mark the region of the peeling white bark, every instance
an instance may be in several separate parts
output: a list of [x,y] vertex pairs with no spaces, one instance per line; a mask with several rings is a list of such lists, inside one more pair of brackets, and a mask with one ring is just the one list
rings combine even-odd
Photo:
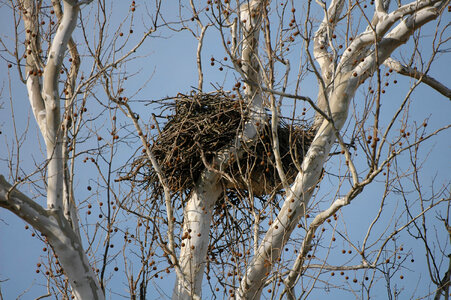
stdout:
[[[322,171],[323,165],[335,139],[335,130],[330,122],[324,121],[317,134],[305,157],[301,167],[301,171],[296,178],[295,182],[286,198],[279,214],[274,220],[254,256],[254,258],[250,264],[237,292],[237,299],[259,299],[267,275],[271,270],[295,226],[303,215],[308,202],[313,192]],[[337,92],[332,95],[331,100],[331,108],[335,125],[338,130],[342,127],[346,120],[349,103],[353,96],[356,88],[353,84],[347,85],[349,76],[342,76],[342,85],[338,87]]]
[[250,111],[249,120],[245,125],[242,139],[246,142],[251,141],[266,121],[266,114],[264,108],[262,93],[259,84],[261,81],[260,74],[260,64],[258,56],[258,50],[262,11],[266,4],[266,0],[255,0],[244,3],[240,8],[240,18],[243,28],[243,42],[241,59],[242,63],[242,68],[245,78],[245,95],[248,102]]
[[219,175],[209,172],[204,172],[205,177],[200,179],[200,183],[197,185],[184,210],[184,222],[183,229],[182,244],[179,261],[186,279],[191,286],[185,288],[179,280],[176,285],[173,294],[173,299],[190,299],[196,296],[201,297],[202,285],[207,252],[210,238],[210,224],[215,203],[223,191],[221,187],[216,181]]
[[[287,194],[280,212],[271,225],[250,264],[236,294],[238,299],[259,299],[267,277],[280,255],[295,226],[304,214],[308,203],[319,178],[325,161],[336,138],[336,132],[341,130],[347,118],[349,104],[362,80],[371,75],[374,70],[389,57],[394,50],[406,42],[416,29],[438,16],[439,11],[446,1],[416,1],[404,6],[379,21],[383,24],[376,27],[382,35],[388,32],[395,22],[406,15],[410,15],[393,28],[386,36],[378,41],[378,57],[373,53],[366,58],[363,62],[354,67],[350,62],[351,58],[358,56],[369,45],[375,42],[374,37],[368,44],[361,41],[369,34],[364,34],[352,42],[350,54],[343,55],[339,63],[335,74],[329,78],[323,79],[323,82],[331,82],[332,86],[324,99],[329,100],[320,107],[327,107],[326,115],[331,115],[333,123],[323,120],[303,162],[299,173],[291,189]],[[317,40],[315,44],[316,57],[321,69],[323,76],[327,77],[334,73],[331,69],[330,61],[324,59],[328,55],[321,48],[322,41],[327,40],[320,35],[326,35],[328,31],[320,26]],[[328,11],[336,10],[344,2],[339,0],[331,2],[338,7],[331,7]],[[330,17],[324,20],[330,23]],[[378,16],[382,16],[380,10]]]
[[[334,63],[334,55],[327,50],[331,42],[333,32],[343,10],[345,4],[343,0],[333,0],[328,9],[324,6],[325,13],[324,17],[314,37],[314,56],[316,60],[321,67],[320,74],[317,74],[318,80],[318,87],[317,106],[325,115],[329,116],[328,100],[328,96],[332,88],[331,83],[335,76]],[[316,130],[320,127],[324,120],[324,116],[317,112],[314,120],[313,129]]]
[[60,105],[58,81],[64,55],[67,49],[67,45],[75,28],[79,12],[79,6],[77,2],[72,2],[64,1],[64,13],[51,45],[47,62],[44,71],[44,75],[42,93],[42,98],[44,99],[46,111],[46,121],[45,132],[42,132],[46,144],[48,163],[48,176],[47,205],[49,209],[61,210],[63,207],[62,198],[63,200],[63,172],[64,166],[62,148],[63,144],[62,138]]
[[97,299],[101,300],[105,298],[102,290],[85,254],[82,243],[60,211],[46,210],[25,195],[19,192],[8,183],[2,175],[0,175],[0,206],[9,210],[28,223],[36,229],[44,234],[56,255],[58,255],[58,259],[71,284],[72,290],[76,299],[82,300],[89,299]]
[[[46,133],[46,113],[44,101],[42,98],[41,93],[42,84],[40,75],[38,77],[38,71],[40,71],[41,63],[36,61],[37,52],[39,51],[40,47],[39,41],[40,37],[39,26],[36,18],[33,17],[33,14],[26,14],[23,16],[25,31],[27,32],[34,33],[36,37],[34,39],[31,34],[27,35],[31,42],[27,47],[28,51],[32,51],[31,55],[27,56],[25,69],[26,79],[26,86],[27,88],[29,101],[35,118],[41,132],[42,133]],[[36,9],[34,1],[24,1],[23,6],[26,11],[34,12]]]
[[[184,212],[183,235],[191,237],[182,241],[186,245],[180,249],[180,265],[185,278],[183,280],[178,276],[173,293],[172,299],[188,299],[201,297],[203,275],[208,247],[212,213],[216,202],[222,193],[222,187],[219,181],[222,176],[213,170],[205,170],[187,202]],[[248,82],[256,83],[260,82],[259,73],[260,67],[257,59],[258,55],[257,49],[261,18],[261,10],[266,0],[254,0],[243,4],[240,8],[240,19],[243,25],[242,57],[242,70]],[[236,143],[229,149],[217,154],[213,164],[213,168],[219,170],[229,161],[231,154],[239,152],[241,143],[251,141],[256,135],[259,127],[264,124],[265,115],[261,90],[253,85],[246,83],[246,97],[249,104],[250,114],[250,119],[245,125],[242,136],[238,137]],[[189,287],[183,285],[183,281],[191,283]]]
[[[28,50],[31,50],[31,54],[27,56],[26,71],[27,76],[26,83],[30,105],[46,145],[48,163],[47,168],[47,210],[16,190],[0,175],[0,206],[10,210],[25,221],[44,234],[49,244],[57,256],[60,264],[69,280],[76,299],[104,299],[104,294],[84,252],[82,244],[77,232],[78,224],[71,224],[64,215],[64,208],[68,208],[71,203],[63,204],[64,192],[64,164],[59,91],[59,77],[63,58],[73,31],[76,25],[81,4],[86,4],[91,1],[64,1],[64,13],[50,47],[48,60],[44,66],[39,56],[40,41],[36,2],[32,0],[24,0],[21,4],[28,13],[23,16],[26,31],[30,33],[30,41]],[[44,71],[41,83],[41,67]],[[77,222],[76,218],[69,221]]]

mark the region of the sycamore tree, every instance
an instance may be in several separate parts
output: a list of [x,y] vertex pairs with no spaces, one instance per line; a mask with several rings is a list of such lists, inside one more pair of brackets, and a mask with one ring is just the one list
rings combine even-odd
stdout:
[[[449,62],[449,0],[290,1],[249,0],[243,1],[122,1],[115,3],[103,0],[1,0],[1,9],[11,26],[1,36],[2,79],[0,169],[0,220],[9,211],[25,222],[25,229],[44,244],[36,269],[43,297],[86,299],[124,298],[159,299],[232,298],[236,299],[333,297],[434,298],[448,298],[451,271],[450,242],[449,119],[451,94],[449,78],[436,71]],[[18,275],[0,272],[0,296],[8,290],[8,279]]]

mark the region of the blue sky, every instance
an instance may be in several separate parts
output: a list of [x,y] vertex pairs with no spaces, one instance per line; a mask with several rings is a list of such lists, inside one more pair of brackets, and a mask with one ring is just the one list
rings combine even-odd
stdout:
[[[188,31],[172,32],[162,29],[156,37],[149,39],[137,53],[137,58],[127,64],[126,71],[132,75],[125,83],[126,92],[134,95],[134,99],[150,100],[175,95],[179,92],[187,92],[198,85],[195,56],[197,42]],[[7,211],[0,209],[0,282],[1,290],[5,299],[14,299],[24,293],[22,299],[31,299],[46,293],[46,283],[43,276],[35,272],[37,263],[42,259],[44,244],[36,238],[31,237],[32,231],[24,228],[26,224]],[[9,175],[6,159],[12,155],[9,149],[14,145],[11,109],[15,112],[15,124],[19,137],[26,132],[20,152],[20,167],[26,172],[33,170],[36,163],[41,164],[44,156],[41,139],[29,108],[25,86],[18,80],[16,68],[7,69],[7,63],[1,60],[0,129],[2,133],[0,147],[0,174]],[[426,143],[421,155],[429,158],[423,166],[422,181],[426,194],[432,190],[431,185],[434,180],[437,185],[449,185],[451,169],[449,158],[451,154],[451,133],[449,129]],[[450,123],[451,102],[428,86],[420,86],[411,96],[409,119],[411,124],[428,119],[430,130]],[[342,210],[340,219],[346,219],[346,230],[353,242],[360,243],[366,232],[362,232],[360,228],[366,228],[377,212],[382,192],[380,183],[370,187],[349,206]],[[406,277],[402,280],[398,279],[393,281],[403,292],[403,298],[409,298],[413,289],[427,291],[429,287],[422,283],[429,282],[421,243],[402,235],[397,242],[405,245],[408,260],[414,259],[415,263],[406,264],[407,268],[401,272]],[[225,54],[215,29],[211,28],[207,33],[203,51],[205,90],[213,90],[212,85],[224,85],[224,89],[231,89],[237,76],[235,72],[225,70],[220,73],[217,63],[213,68],[209,64],[210,57],[223,58]],[[382,99],[382,115],[390,115],[399,105],[414,80],[400,75],[391,75],[389,81],[398,80],[398,85],[391,84]],[[75,186],[77,195],[82,200],[92,200],[103,196],[89,194],[85,187],[97,180],[94,167],[79,163]],[[450,59],[443,53],[432,66],[430,74],[447,86],[451,87],[451,78],[449,74]],[[107,38],[111,39],[118,32],[119,22],[129,11],[128,1],[115,2]],[[3,40],[12,43],[13,24],[9,10],[5,5],[0,4],[0,27],[6,29],[1,34]],[[316,99],[316,80],[309,75],[302,83],[301,94]],[[385,218],[390,221],[393,212],[402,210],[401,197],[389,196]],[[134,32],[130,39],[130,48],[145,30],[144,25],[148,20],[140,17],[133,21]],[[341,255],[341,248],[349,249],[345,240],[339,240],[330,255],[331,261],[339,263],[349,258]],[[153,280],[154,291],[161,289],[170,295],[174,275],[170,274],[162,280]],[[311,299],[335,299],[342,291],[328,292],[326,288],[312,291]],[[137,146],[131,145],[119,149],[115,167],[121,166]],[[125,278],[114,274],[111,283],[115,292],[126,294]],[[143,120],[150,120],[152,108],[136,102],[134,108],[139,111]],[[433,221],[430,230],[437,229],[437,240],[448,238],[439,221]],[[367,87],[366,83],[359,89],[354,100],[357,107],[361,106]],[[319,205],[323,208],[332,201],[334,194],[320,193],[317,198],[325,202]],[[376,299],[386,299],[386,294],[384,282],[378,282]],[[420,44],[420,51],[426,58],[430,50],[430,44]],[[401,169],[407,169],[408,156],[404,154],[399,160]],[[320,277],[334,284],[343,284],[343,278]],[[176,11],[171,3],[163,11],[173,18]],[[294,52],[290,58],[293,62],[293,69],[299,61],[298,54]],[[92,17],[93,10],[86,6],[83,11],[84,16]],[[327,164],[331,170],[340,163],[333,159]],[[421,33],[426,36],[430,34],[433,26],[427,26]],[[74,35],[76,41],[82,39],[79,26]],[[106,119],[100,126],[102,130],[107,130],[110,125]],[[89,71],[89,61],[81,66],[84,72]],[[118,113],[118,121],[124,123],[128,120]],[[349,275],[361,278],[363,272],[359,271]],[[36,201],[45,206],[43,197],[37,197]],[[443,22],[450,22],[449,15],[445,13]],[[406,52],[398,51],[395,56],[401,58]],[[117,295],[111,294],[109,299],[116,299]],[[332,179],[328,185],[337,184]],[[296,232],[297,236],[302,237],[302,232]],[[148,299],[159,299],[156,295]],[[343,292],[346,298],[351,294]],[[290,86],[293,90],[294,78]],[[133,226],[125,222],[123,226]],[[411,42],[406,48],[412,47]]]

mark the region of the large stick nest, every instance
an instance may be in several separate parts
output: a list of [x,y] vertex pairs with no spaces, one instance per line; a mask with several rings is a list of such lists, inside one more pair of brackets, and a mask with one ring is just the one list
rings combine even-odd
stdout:
[[[186,193],[192,189],[202,173],[206,168],[205,163],[210,164],[219,151],[234,145],[248,117],[248,113],[244,102],[223,91],[207,94],[194,92],[189,95],[178,94],[171,103],[173,114],[168,116],[168,121],[157,137],[151,149],[159,164],[170,188],[173,192]],[[244,152],[223,170],[229,175],[233,182],[223,178],[225,188],[245,191],[256,196],[266,195],[276,192],[282,188],[275,164],[272,148],[272,136],[269,126],[264,126],[255,141],[242,145]],[[300,123],[294,124],[282,120],[278,126],[279,147],[283,168],[289,183],[293,180],[313,138],[313,132]],[[161,194],[161,185],[155,171],[145,155],[134,160],[129,174],[128,178],[136,182],[143,182],[153,189],[154,193]],[[142,176],[138,181],[137,174]]]

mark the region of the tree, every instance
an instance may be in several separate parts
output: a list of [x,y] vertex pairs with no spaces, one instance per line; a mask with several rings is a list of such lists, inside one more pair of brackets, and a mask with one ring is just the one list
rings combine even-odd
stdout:
[[[48,280],[48,294],[79,299],[100,299],[119,294],[131,299],[150,297],[151,281],[175,270],[176,278],[172,299],[197,299],[208,294],[240,299],[277,298],[306,298],[322,289],[368,298],[385,286],[389,298],[412,293],[399,287],[417,251],[423,251],[427,260],[417,268],[428,270],[430,287],[418,289],[418,296],[448,297],[451,262],[447,256],[449,251],[450,182],[439,169],[437,177],[424,184],[425,154],[432,140],[442,150],[451,123],[425,114],[412,112],[416,91],[423,84],[441,94],[440,110],[449,112],[450,89],[432,75],[435,66],[448,55],[449,26],[444,19],[450,4],[448,0],[386,1],[273,2],[264,0],[184,2],[178,4],[129,2],[117,8],[105,1],[53,1],[4,1],[15,23],[12,40],[2,36],[3,58],[8,67],[10,107],[7,130],[0,181],[0,205],[32,226],[47,247],[37,269]],[[143,50],[163,41],[182,39],[188,34],[195,39],[196,89],[164,97],[154,90],[150,71],[143,63],[153,55],[139,56]],[[17,132],[15,77],[22,82],[44,147],[44,156],[26,149],[28,129]],[[406,92],[405,97],[388,90],[395,72],[407,78],[396,77]],[[121,268],[128,288],[126,295],[119,293],[114,283]],[[361,202],[371,208],[359,212],[365,219],[359,221],[347,210]],[[89,175],[88,195],[77,184]],[[20,154],[30,152],[34,159],[25,163]],[[208,71],[203,62],[208,59],[217,72]],[[210,90],[204,84],[222,80]],[[339,271],[344,280],[332,282]],[[151,290],[168,295],[157,287]],[[38,203],[45,198],[46,208]],[[173,63],[174,72],[182,71]]]

